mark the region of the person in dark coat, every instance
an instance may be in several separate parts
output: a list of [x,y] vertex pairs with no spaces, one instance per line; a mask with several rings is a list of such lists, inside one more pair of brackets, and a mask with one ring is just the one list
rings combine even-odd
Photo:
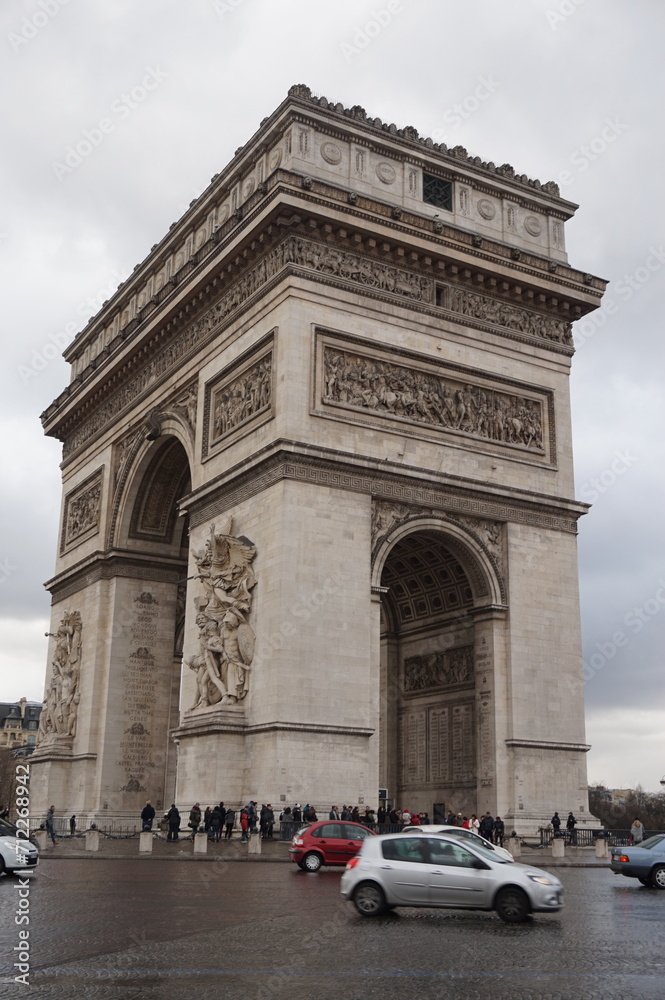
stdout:
[[292,812],[292,821],[296,823],[302,823],[302,811],[299,803],[296,802],[293,807]]
[[235,821],[235,810],[228,808],[230,809],[225,810],[225,821],[224,819],[225,832],[224,839],[229,841],[232,837],[233,828]]
[[505,824],[498,815],[494,821],[494,843],[499,846],[503,847],[505,831]]
[[202,820],[200,805],[197,801],[190,811],[189,818],[189,825],[192,831],[192,840],[195,837]]
[[152,830],[152,825],[156,811],[149,801],[147,801],[141,813],[142,827],[143,831],[148,831]]
[[76,831],[76,816],[75,814],[70,817],[69,826],[70,824],[70,836],[74,838]]
[[553,830],[553,837],[557,839],[560,835],[561,820],[557,811],[556,810],[550,822]]
[[209,823],[210,837],[213,842],[219,842],[222,824],[222,819],[219,806],[216,806],[211,812]]
[[567,819],[566,826],[571,845],[575,846],[577,842],[576,835],[576,819],[571,811]]
[[173,804],[167,814],[168,828],[167,840],[174,842],[179,840],[180,814],[175,804]]

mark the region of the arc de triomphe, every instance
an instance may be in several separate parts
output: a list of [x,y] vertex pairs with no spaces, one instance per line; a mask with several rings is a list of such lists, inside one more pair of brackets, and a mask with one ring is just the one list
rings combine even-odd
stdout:
[[220,801],[376,803],[381,786],[400,807],[498,813],[523,833],[537,828],[557,808],[588,818],[576,552],[576,522],[586,509],[574,497],[568,376],[573,352],[571,323],[599,305],[605,282],[568,265],[563,227],[576,208],[556,188],[438,143],[296,87],[67,348],[73,379],[42,416],[46,432],[63,441],[63,501],[47,679],[39,742],[32,760],[32,797],[37,813],[52,803],[86,821],[137,815],[147,798],[159,809]]

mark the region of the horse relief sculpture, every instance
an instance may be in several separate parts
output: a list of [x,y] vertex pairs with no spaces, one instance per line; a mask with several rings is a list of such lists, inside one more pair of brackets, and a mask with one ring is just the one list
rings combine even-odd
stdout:
[[234,705],[246,698],[249,687],[249,676],[254,653],[255,635],[247,620],[251,610],[252,599],[251,590],[257,583],[251,564],[256,554],[256,548],[248,539],[231,535],[234,519],[230,518],[222,532],[215,534],[215,524],[211,525],[210,534],[203,551],[192,553],[199,572],[193,578],[201,581],[206,596],[195,598],[199,653],[186,660],[188,667],[196,673],[197,696],[189,711],[199,711],[215,704]]
[[475,386],[462,381],[326,347],[324,354],[324,403],[362,409],[377,414],[529,449],[543,451],[542,405],[539,401],[485,387]]

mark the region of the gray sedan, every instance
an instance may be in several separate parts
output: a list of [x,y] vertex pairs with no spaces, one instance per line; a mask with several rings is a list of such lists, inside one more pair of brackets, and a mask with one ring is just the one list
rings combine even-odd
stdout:
[[665,889],[665,834],[660,834],[651,837],[639,844],[623,848],[613,848],[611,854],[610,866],[613,873],[635,878],[643,885],[660,889]]
[[485,848],[461,842],[450,835],[417,835],[400,834],[372,837],[365,840],[359,854],[348,862],[341,881],[341,896],[352,901],[361,916],[374,916],[398,906],[435,907],[493,910],[506,922],[522,922],[532,912],[557,912],[562,906],[562,885],[555,875],[530,866],[504,861]]

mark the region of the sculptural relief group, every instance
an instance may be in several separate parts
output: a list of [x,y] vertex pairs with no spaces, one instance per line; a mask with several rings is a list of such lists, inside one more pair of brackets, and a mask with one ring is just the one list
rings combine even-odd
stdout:
[[215,704],[234,705],[245,698],[249,689],[249,675],[254,653],[255,635],[247,620],[251,610],[252,598],[251,592],[257,581],[251,566],[257,550],[247,539],[231,536],[233,522],[231,517],[222,533],[215,533],[215,524],[211,525],[210,534],[202,551],[193,553],[198,572],[195,577],[203,585],[204,595],[195,598],[199,653],[187,659],[186,664],[196,674],[197,696],[189,711],[198,711]]
[[535,400],[469,384],[463,382],[326,347],[324,354],[324,402],[362,408],[378,414],[395,417],[534,450],[543,450],[543,439],[541,404]]

